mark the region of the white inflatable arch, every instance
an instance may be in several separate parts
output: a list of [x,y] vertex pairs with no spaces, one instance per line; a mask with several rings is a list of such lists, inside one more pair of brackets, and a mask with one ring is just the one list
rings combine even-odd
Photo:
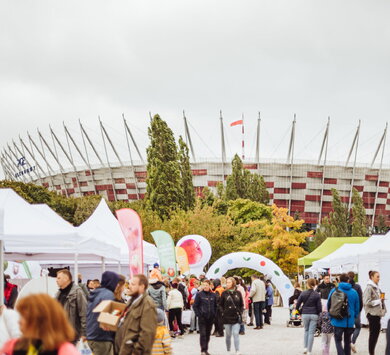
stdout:
[[226,255],[218,259],[210,268],[207,273],[207,278],[212,279],[220,278],[229,270],[237,268],[249,268],[257,271],[267,276],[272,282],[278,290],[282,298],[284,307],[288,307],[288,300],[293,294],[293,286],[290,280],[274,262],[267,258],[258,254],[247,252],[234,252]]

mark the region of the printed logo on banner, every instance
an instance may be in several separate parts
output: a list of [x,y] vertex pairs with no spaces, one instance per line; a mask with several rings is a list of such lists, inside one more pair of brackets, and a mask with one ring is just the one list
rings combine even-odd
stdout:
[[23,167],[25,167],[27,163],[26,158],[23,156],[18,159],[17,160],[17,168],[21,168],[25,168],[19,171],[19,172],[14,174],[16,178],[31,172],[35,170],[35,166],[31,166],[26,168]]

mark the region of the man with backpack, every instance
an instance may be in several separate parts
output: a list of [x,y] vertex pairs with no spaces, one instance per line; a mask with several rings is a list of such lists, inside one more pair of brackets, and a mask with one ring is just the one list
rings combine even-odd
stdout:
[[[328,308],[331,319],[331,323],[334,327],[334,334],[336,347],[338,355],[351,355],[351,339],[354,329],[355,320],[360,311],[359,298],[358,293],[352,287],[349,276],[344,273],[340,275],[340,284],[330,292],[328,300]],[[344,348],[342,343],[344,337]]]

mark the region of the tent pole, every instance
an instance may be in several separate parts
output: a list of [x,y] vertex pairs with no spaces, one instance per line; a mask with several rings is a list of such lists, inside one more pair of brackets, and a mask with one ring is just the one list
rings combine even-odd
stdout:
[[74,261],[74,283],[75,281],[77,286],[78,282],[78,254],[76,251]]
[[121,262],[119,259],[118,264],[118,273],[121,274]]
[[105,271],[105,267],[106,269],[105,264],[105,258],[103,257],[101,258],[102,266],[102,273],[106,272]]

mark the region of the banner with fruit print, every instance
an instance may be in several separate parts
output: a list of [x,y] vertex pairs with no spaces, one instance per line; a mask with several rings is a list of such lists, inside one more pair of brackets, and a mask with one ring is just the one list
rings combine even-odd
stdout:
[[178,266],[181,274],[184,275],[188,274],[190,270],[189,266],[188,257],[186,252],[184,248],[180,247],[176,247],[176,257]]
[[118,210],[115,212],[123,234],[128,245],[129,257],[130,279],[135,275],[143,273],[143,238],[142,223],[140,218],[137,212],[133,210],[128,208]]
[[203,272],[204,266],[208,263],[210,259],[212,254],[212,250],[210,244],[208,240],[202,236],[198,235],[187,235],[179,240],[177,243],[177,247],[183,248],[186,252],[190,269],[190,273],[199,276]]
[[160,262],[160,266],[161,272],[163,276],[168,276],[171,278],[177,276],[176,255],[175,250],[175,246],[171,235],[164,231],[160,230],[151,232],[151,234],[157,247]]

